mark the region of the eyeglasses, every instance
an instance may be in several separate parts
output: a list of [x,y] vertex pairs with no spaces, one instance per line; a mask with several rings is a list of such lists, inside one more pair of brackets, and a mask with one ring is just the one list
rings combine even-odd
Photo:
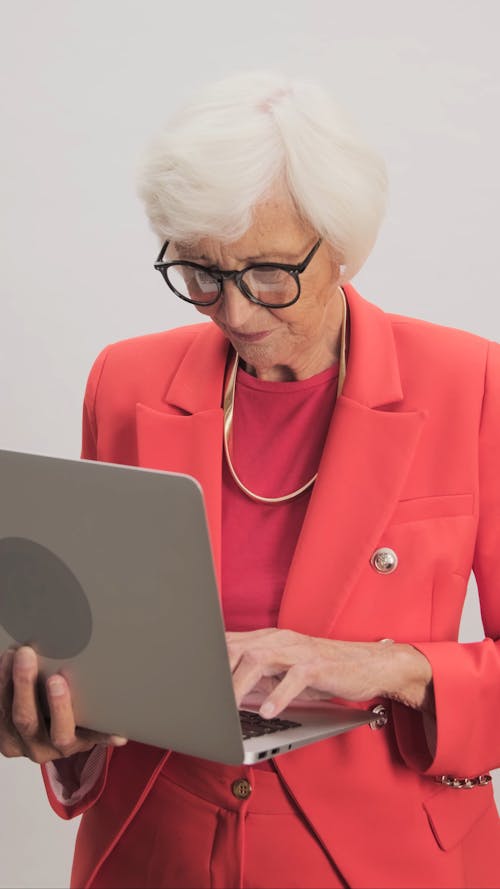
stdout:
[[182,300],[198,306],[210,306],[215,304],[222,295],[225,280],[233,280],[243,295],[252,302],[268,308],[285,308],[294,304],[299,298],[301,290],[299,276],[304,272],[320,246],[323,239],[319,239],[302,262],[296,265],[280,263],[259,263],[250,265],[240,270],[222,270],[214,266],[207,267],[197,263],[180,260],[163,262],[170,241],[165,242],[153,267],[159,271],[172,291]]

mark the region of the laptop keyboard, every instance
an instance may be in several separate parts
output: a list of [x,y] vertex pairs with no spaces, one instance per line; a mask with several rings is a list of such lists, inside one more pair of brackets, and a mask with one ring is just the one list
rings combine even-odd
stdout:
[[301,723],[295,722],[277,717],[270,719],[265,719],[258,714],[252,711],[240,710],[239,713],[243,739],[247,739],[261,736],[285,730],[291,728],[300,727]]

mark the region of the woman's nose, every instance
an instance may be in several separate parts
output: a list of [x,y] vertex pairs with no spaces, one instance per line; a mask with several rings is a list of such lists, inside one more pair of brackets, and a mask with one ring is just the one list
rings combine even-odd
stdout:
[[234,330],[242,329],[254,313],[259,310],[259,306],[247,299],[241,292],[234,281],[224,280],[223,293],[220,300],[220,305],[218,314],[228,327]]

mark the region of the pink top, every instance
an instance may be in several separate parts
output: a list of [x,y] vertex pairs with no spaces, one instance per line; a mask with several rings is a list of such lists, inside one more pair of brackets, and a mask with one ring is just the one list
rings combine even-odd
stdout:
[[[299,488],[317,472],[336,398],[338,364],[304,381],[274,382],[259,380],[240,369],[237,374],[231,455],[233,465],[241,481],[253,492],[270,497],[283,495]],[[297,540],[308,505],[312,487],[293,500],[278,504],[264,504],[253,501],[236,485],[224,460],[222,496],[222,601],[226,630],[245,631],[276,626],[283,591]]]

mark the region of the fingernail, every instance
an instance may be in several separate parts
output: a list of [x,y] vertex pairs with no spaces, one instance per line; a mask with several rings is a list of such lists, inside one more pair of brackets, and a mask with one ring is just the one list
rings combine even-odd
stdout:
[[32,649],[26,647],[22,647],[17,650],[15,657],[18,665],[22,668],[26,668],[32,666],[34,662],[34,658]]
[[124,737],[114,735],[110,737],[110,743],[114,746],[123,746],[128,743],[128,739]]
[[65,690],[65,683],[61,678],[57,677],[51,677],[48,681],[48,687],[49,693],[53,696],[60,696],[64,694]]
[[272,717],[275,711],[275,705],[271,702],[265,702],[260,709],[260,715],[264,718],[268,718]]

